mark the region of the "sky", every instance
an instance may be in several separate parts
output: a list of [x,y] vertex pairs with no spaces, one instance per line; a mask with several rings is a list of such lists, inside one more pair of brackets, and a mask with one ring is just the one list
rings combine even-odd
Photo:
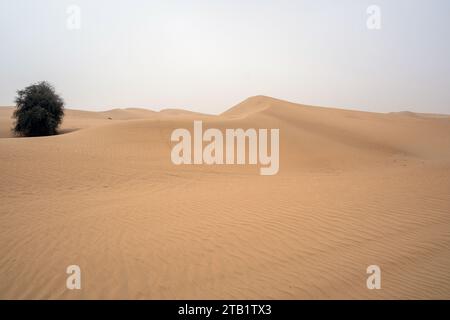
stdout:
[[[68,108],[91,110],[103,110],[119,107],[140,107],[158,110],[165,108],[182,108],[217,115],[250,96],[265,95],[305,104],[382,112],[405,111],[450,114],[450,0],[228,0],[188,1],[160,0],[0,0],[0,106],[13,105],[17,90],[42,80],[49,81],[63,97]],[[380,11],[367,10],[374,4]]]

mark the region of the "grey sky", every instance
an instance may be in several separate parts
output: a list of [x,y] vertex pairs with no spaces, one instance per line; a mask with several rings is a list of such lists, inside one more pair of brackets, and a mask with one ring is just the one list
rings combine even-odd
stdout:
[[[117,107],[144,107],[154,109],[176,107],[211,113],[219,113],[247,97],[261,94],[307,104],[342,107],[383,112],[407,110],[450,114],[450,1],[446,0],[303,0],[239,0],[180,1],[98,0],[0,0],[0,105],[12,105],[16,90],[37,81],[47,80],[53,83],[70,108],[101,110]],[[78,5],[81,10],[81,29],[72,31],[66,27],[68,5]],[[369,30],[366,25],[368,7],[373,4],[381,8],[381,30]]]

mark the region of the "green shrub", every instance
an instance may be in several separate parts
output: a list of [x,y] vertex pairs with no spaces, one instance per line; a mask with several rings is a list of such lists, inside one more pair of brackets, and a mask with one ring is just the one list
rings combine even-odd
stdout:
[[16,109],[13,116],[16,120],[14,129],[13,130],[17,135],[30,137],[35,136],[46,136],[56,134],[58,128],[62,121],[64,114],[64,102],[61,97],[56,94],[52,85],[44,81],[27,87],[17,92],[17,96],[15,100],[16,104]]

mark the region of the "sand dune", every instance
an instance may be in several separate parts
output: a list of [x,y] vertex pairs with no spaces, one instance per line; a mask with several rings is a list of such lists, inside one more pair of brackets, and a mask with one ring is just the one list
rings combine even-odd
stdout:
[[[158,112],[146,109],[138,108],[117,108],[106,111],[96,112],[67,109],[65,111],[66,116],[60,129],[60,133],[66,133],[95,126],[97,126],[114,123],[116,121],[144,119],[158,119],[177,116],[191,118],[191,117],[208,116],[206,115],[180,109],[164,109]],[[14,107],[0,107],[0,138],[8,138],[15,137],[11,131],[13,124],[12,116],[14,111]]]
[[[403,113],[381,114],[301,105],[267,97],[260,96],[250,98],[217,117],[176,110],[157,112],[138,109],[122,109],[99,113],[68,110],[59,136],[33,138],[10,138],[12,108],[0,108],[0,200],[0,298],[55,299],[100,298],[149,299],[252,299],[355,298],[359,299],[426,298],[450,299],[450,124],[450,117]],[[256,166],[174,166],[170,160],[170,134],[174,128],[191,128],[194,119],[203,121],[205,127],[224,128],[280,128],[280,170],[277,176],[259,176]],[[78,264],[82,271],[82,290],[69,291],[65,288],[66,266]],[[382,290],[367,290],[366,285],[366,267],[375,264],[382,269]]]

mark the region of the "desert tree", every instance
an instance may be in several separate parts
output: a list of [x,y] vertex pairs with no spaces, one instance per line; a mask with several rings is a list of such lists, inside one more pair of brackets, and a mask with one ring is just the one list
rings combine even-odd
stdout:
[[62,121],[64,114],[64,101],[55,91],[54,87],[47,82],[43,81],[29,86],[21,90],[17,91],[17,95],[15,100],[16,106],[13,116],[15,119],[15,125],[13,130],[16,135],[31,137],[34,136],[46,136],[56,134],[58,128]]

